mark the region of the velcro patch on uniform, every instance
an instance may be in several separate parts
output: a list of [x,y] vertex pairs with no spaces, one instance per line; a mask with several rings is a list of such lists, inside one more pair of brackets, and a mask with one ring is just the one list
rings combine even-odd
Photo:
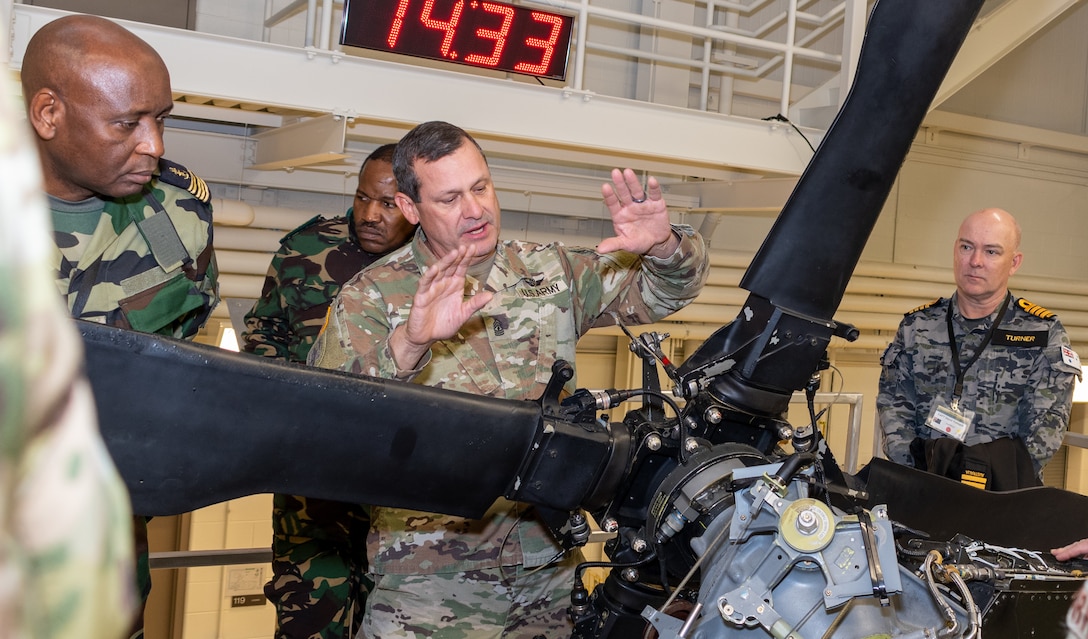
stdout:
[[516,290],[518,296],[527,299],[533,299],[554,296],[566,291],[568,285],[563,281],[556,281],[545,285],[529,287],[518,287]]
[[1045,347],[1048,342],[1048,331],[1020,331],[999,329],[995,331],[992,344],[997,345],[1020,347]]
[[981,472],[969,470],[965,470],[961,476],[961,483],[981,489],[985,490],[987,485],[987,478],[985,474]]
[[169,273],[181,267],[191,259],[168,214],[162,212],[148,217],[137,223],[138,228],[146,241],[156,261],[163,270]]
[[1017,301],[1017,305],[1026,312],[1042,319],[1051,319],[1057,316],[1056,314],[1049,310],[1036,304],[1034,304],[1023,298],[1021,298]]
[[143,272],[132,276],[121,281],[120,286],[126,298],[154,287],[165,281],[170,280],[174,274],[160,269],[151,268]]

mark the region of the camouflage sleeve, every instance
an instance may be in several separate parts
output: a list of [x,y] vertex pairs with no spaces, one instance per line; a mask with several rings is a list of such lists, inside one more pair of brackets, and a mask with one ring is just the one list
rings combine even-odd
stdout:
[[621,253],[599,255],[591,251],[571,251],[574,261],[572,268],[578,285],[575,303],[578,307],[579,335],[594,327],[614,324],[611,313],[619,315],[626,324],[647,324],[664,318],[691,303],[702,290],[709,272],[709,263],[705,244],[700,235],[688,226],[674,225],[673,229],[680,239],[680,243],[674,255],[664,259]]
[[339,297],[329,307],[324,324],[307,356],[306,362],[308,366],[333,370],[343,370],[343,365],[349,354],[343,350],[339,338],[339,330],[342,324],[338,317],[338,313],[342,312]]
[[883,437],[883,453],[888,460],[913,467],[913,459],[910,453],[910,443],[918,436],[915,415],[917,395],[912,372],[911,355],[905,347],[905,323],[901,323],[895,338],[886,350],[881,359],[882,367],[876,406]]
[[179,276],[175,281],[176,286],[166,288],[153,299],[153,303],[145,311],[147,317],[171,317],[158,328],[152,328],[155,323],[145,326],[136,312],[130,310],[127,315],[133,329],[156,333],[181,339],[193,339],[207,322],[213,310],[220,302],[218,282],[218,269],[211,243],[211,238],[209,233],[208,247],[203,258],[197,261],[197,272],[193,281]]
[[325,324],[308,356],[307,363],[311,366],[409,382],[422,371],[430,361],[431,356],[428,352],[415,370],[403,370],[398,368],[389,345],[389,337],[396,325],[380,309],[385,308],[403,309],[406,317],[416,277],[397,302],[386,299],[376,304],[365,291],[372,290],[364,277],[344,288],[330,306]]
[[198,311],[182,321],[181,336],[186,339],[192,339],[207,322],[213,311],[221,301],[218,282],[219,272],[214,250],[214,234],[212,222],[212,208],[210,200],[207,204],[207,243],[204,251],[195,262],[198,271],[195,282],[195,291],[194,295],[199,297]]
[[1060,322],[1055,318],[1049,332],[1048,344],[1042,357],[1037,358],[1029,385],[1030,399],[1030,409],[1020,426],[1020,436],[1025,443],[1034,464],[1038,474],[1062,444],[1069,421],[1075,379],[1080,376],[1081,370],[1063,357],[1063,347],[1072,353],[1068,337]]
[[281,289],[280,275],[283,262],[289,251],[286,247],[282,246],[273,257],[265,278],[261,296],[245,317],[245,330],[241,336],[242,351],[270,358],[289,359],[291,339],[290,325]]
[[[218,278],[219,274],[218,267],[213,248],[210,253],[207,265],[204,271],[203,278],[199,282],[197,288],[202,297],[205,310],[205,315],[193,335],[205,324],[213,311],[221,301]],[[213,247],[212,233],[209,228],[209,247]]]

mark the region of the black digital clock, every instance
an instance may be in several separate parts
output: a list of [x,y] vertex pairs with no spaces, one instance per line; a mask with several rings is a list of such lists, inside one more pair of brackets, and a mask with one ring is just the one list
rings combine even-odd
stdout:
[[574,17],[490,0],[345,0],[340,44],[560,80],[565,78]]

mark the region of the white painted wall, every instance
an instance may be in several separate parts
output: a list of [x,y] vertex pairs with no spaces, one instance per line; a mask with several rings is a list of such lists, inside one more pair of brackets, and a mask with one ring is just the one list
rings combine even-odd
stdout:
[[1088,133],[1088,95],[1084,89],[1088,74],[1088,40],[1083,36],[1088,30],[1088,4],[1081,3],[1016,50],[944,103],[941,109],[1004,121],[1083,135]]
[[895,215],[895,239],[891,261],[927,266],[948,266],[950,259],[950,247],[963,216],[977,209],[993,206],[1007,209],[1019,218],[1023,229],[1022,251],[1026,254],[1021,274],[1083,280],[1088,270],[1088,218],[1084,214],[1088,198],[1088,186],[1044,174],[1028,175],[1021,172],[995,172],[972,166],[950,166],[945,162],[932,162],[927,158],[907,162],[901,174],[899,194]]
[[298,13],[274,27],[270,28],[266,37],[263,25],[266,15],[272,15],[289,4],[289,0],[197,0],[196,27],[197,31],[251,40],[298,46],[302,46],[305,40],[305,13]]

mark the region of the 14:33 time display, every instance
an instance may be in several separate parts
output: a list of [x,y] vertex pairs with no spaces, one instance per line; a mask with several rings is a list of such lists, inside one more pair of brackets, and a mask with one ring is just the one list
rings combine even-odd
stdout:
[[565,77],[573,20],[570,16],[489,0],[345,0],[341,44],[559,80]]

